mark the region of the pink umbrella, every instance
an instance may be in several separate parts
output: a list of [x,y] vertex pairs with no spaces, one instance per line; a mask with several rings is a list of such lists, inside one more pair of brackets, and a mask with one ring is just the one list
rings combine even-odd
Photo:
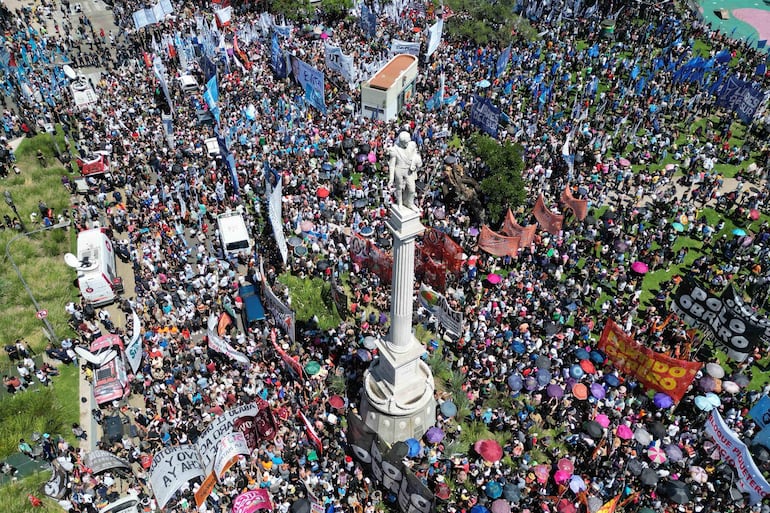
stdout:
[[543,483],[547,482],[549,475],[549,470],[548,466],[544,464],[539,465],[535,466],[533,471],[539,483]]
[[752,220],[758,220],[760,216],[760,212],[756,209],[751,209],[749,213],[749,218]]
[[491,503],[490,510],[493,513],[511,513],[511,505],[507,500],[503,499],[498,499]]
[[631,266],[631,269],[635,272],[639,274],[646,274],[649,270],[649,268],[647,264],[643,262],[639,261],[635,261]]
[[502,446],[495,440],[491,439],[483,439],[476,442],[474,446],[475,451],[485,460],[492,463],[498,461],[502,458],[503,452]]
[[666,165],[665,168],[666,171],[670,171],[674,169],[676,166],[672,163],[670,163]]
[[620,158],[618,161],[619,165],[623,167],[628,167],[631,165],[630,161],[624,158]]
[[570,478],[572,474],[563,470],[557,470],[554,474],[554,480],[557,485],[561,485],[566,483]]
[[608,416],[604,414],[597,414],[594,420],[600,425],[604,428],[608,427],[610,423],[610,420]]
[[574,465],[573,461],[568,458],[563,458],[558,461],[557,466],[558,469],[569,473],[570,475],[574,473]]
[[487,275],[487,281],[492,284],[494,285],[499,284],[502,280],[502,276],[498,274],[494,273],[491,273]]
[[376,156],[374,152],[370,152],[367,157],[369,162],[371,163],[375,163],[376,161]]
[[323,38],[324,40],[329,38],[329,35],[327,33],[323,32],[322,32],[320,36],[322,40]]
[[631,429],[625,424],[620,424],[616,430],[616,435],[620,438],[624,440],[628,440],[633,438],[633,433]]
[[667,460],[667,456],[664,450],[658,447],[653,446],[648,449],[647,454],[650,460],[654,463],[659,463],[657,464],[663,463]]
[[300,223],[300,227],[303,232],[308,232],[313,230],[314,228],[314,224],[310,221],[303,221]]

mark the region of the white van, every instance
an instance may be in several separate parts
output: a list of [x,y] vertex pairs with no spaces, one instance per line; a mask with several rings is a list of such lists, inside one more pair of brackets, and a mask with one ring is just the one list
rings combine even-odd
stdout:
[[218,229],[222,245],[226,256],[230,254],[237,254],[241,252],[251,253],[253,245],[247,226],[242,216],[236,212],[228,212],[217,216]]
[[195,77],[191,75],[182,75],[178,78],[181,90],[186,94],[190,94],[199,93],[200,89],[199,85]]
[[115,254],[109,237],[99,227],[79,232],[77,242],[76,267],[80,292],[85,301],[95,306],[110,304],[115,300],[116,294],[123,293],[123,286],[122,279],[117,275]]

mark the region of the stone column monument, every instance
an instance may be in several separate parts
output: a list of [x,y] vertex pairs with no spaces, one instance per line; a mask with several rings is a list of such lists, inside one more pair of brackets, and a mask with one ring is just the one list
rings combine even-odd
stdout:
[[388,226],[393,236],[393,262],[390,331],[386,340],[379,343],[379,358],[375,360],[365,374],[360,414],[366,425],[376,431],[382,440],[390,444],[410,438],[420,438],[435,421],[434,380],[429,366],[420,358],[425,349],[412,333],[412,315],[414,300],[414,239],[425,230],[419,220],[419,213],[413,203],[414,195],[414,174],[422,164],[419,154],[407,134],[402,132],[398,143],[391,150],[391,182],[395,174],[397,189],[397,203],[390,206],[390,215]]

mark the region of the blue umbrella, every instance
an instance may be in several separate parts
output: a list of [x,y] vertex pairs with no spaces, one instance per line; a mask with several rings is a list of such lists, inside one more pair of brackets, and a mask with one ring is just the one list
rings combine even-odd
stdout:
[[532,391],[536,389],[537,389],[538,385],[537,380],[532,376],[528,376],[525,381],[524,384],[524,388],[528,391]]
[[583,348],[579,348],[574,351],[574,353],[575,357],[580,360],[582,360],[589,359],[590,355],[588,351]]
[[590,352],[590,358],[589,356],[590,361],[591,361],[596,364],[602,364],[605,360],[605,356],[601,351],[597,350],[594,350]]
[[503,489],[500,483],[496,481],[491,481],[486,484],[485,492],[487,496],[491,499],[496,499],[501,497]]
[[604,376],[604,381],[608,386],[613,387],[617,387],[619,384],[619,378],[613,374],[609,374]]
[[730,51],[726,49],[723,49],[715,55],[715,58],[718,63],[725,63],[729,62],[732,58]]
[[522,389],[523,383],[521,376],[513,374],[508,378],[507,383],[509,387],[512,391],[517,392]]
[[653,399],[653,403],[659,408],[663,408],[663,409],[671,407],[674,403],[673,398],[666,394],[661,392],[659,392],[654,395]]
[[407,456],[411,458],[416,457],[420,454],[422,448],[420,442],[414,438],[410,438],[404,441],[408,447],[408,451]]
[[550,381],[552,376],[549,370],[543,369],[539,369],[536,376],[536,380],[539,386],[543,386],[547,385]]
[[584,372],[582,368],[577,364],[573,364],[570,368],[570,369],[569,373],[572,378],[576,379],[580,379],[584,374]]
[[476,504],[470,509],[470,513],[490,513],[489,509],[482,505],[478,504]]
[[489,80],[485,79],[482,80],[476,83],[477,86],[481,88],[488,88],[491,84]]
[[526,348],[523,342],[519,341],[514,341],[511,346],[512,350],[516,353],[518,354],[522,354],[525,352]]
[[521,498],[521,491],[518,487],[511,483],[507,483],[503,488],[503,497],[508,501],[514,503],[518,503]]
[[457,408],[455,404],[451,401],[446,401],[441,404],[440,409],[442,415],[447,418],[455,416],[457,413]]
[[746,235],[746,231],[741,228],[736,228],[732,230],[732,233],[737,236],[744,236]]

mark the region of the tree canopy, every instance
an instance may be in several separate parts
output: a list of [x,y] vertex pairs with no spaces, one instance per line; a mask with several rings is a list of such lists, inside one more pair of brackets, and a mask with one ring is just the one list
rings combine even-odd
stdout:
[[524,163],[522,146],[508,142],[502,143],[486,135],[475,134],[468,142],[467,148],[474,158],[479,158],[481,162],[480,187],[489,222],[495,224],[501,222],[508,208],[514,209],[523,203],[526,198],[526,193],[521,175]]

